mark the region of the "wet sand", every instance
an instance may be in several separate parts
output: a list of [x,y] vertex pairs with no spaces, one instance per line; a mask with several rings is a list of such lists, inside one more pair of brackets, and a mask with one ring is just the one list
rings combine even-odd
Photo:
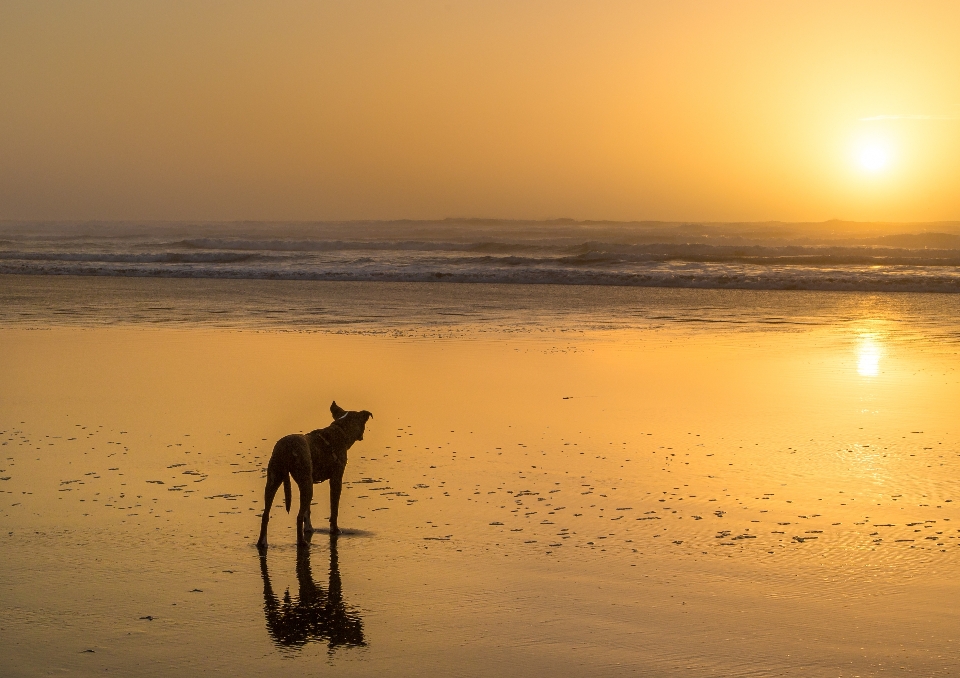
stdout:
[[[199,673],[272,675],[334,670],[339,675],[799,675],[955,675],[960,668],[958,563],[960,554],[960,445],[956,426],[960,393],[960,347],[867,314],[844,325],[734,332],[688,323],[569,332],[562,322],[543,322],[537,332],[461,330],[454,336],[236,330],[204,327],[65,326],[44,322],[0,330],[0,539],[5,563],[0,574],[0,673],[8,676]],[[364,440],[351,449],[340,515],[346,533],[334,542],[321,531],[298,556],[292,516],[275,507],[265,557],[254,548],[262,505],[263,466],[277,437],[327,425],[332,399],[345,407],[375,412]],[[315,493],[314,524],[323,525],[328,490]]]

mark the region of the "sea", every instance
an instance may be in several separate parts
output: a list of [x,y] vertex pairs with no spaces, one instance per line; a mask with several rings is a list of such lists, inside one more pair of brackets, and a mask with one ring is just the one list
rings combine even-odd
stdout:
[[496,283],[716,289],[890,292],[960,292],[960,222],[913,224],[885,224],[832,221],[817,223],[697,223],[577,221],[566,219],[531,221],[449,219],[434,221],[262,222],[42,222],[0,222],[0,274],[335,281]]

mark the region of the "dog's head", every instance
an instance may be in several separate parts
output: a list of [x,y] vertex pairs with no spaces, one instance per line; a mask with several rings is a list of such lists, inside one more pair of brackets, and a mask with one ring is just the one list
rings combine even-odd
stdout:
[[347,411],[337,405],[335,401],[331,405],[330,410],[335,422],[341,428],[352,438],[357,441],[363,440],[365,425],[369,419],[373,417],[372,413],[366,410],[358,411]]

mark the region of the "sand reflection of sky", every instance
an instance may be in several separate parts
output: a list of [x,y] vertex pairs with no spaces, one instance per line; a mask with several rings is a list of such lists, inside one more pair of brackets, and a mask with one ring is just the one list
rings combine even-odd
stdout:
[[886,478],[884,473],[882,473],[884,464],[881,460],[884,456],[881,448],[863,444],[855,443],[845,448],[842,455],[852,468],[856,469],[858,474],[872,478],[877,482],[882,484]]

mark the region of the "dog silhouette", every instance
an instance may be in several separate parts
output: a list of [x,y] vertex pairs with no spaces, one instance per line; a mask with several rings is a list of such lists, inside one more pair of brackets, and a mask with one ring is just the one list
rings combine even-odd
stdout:
[[283,484],[286,510],[289,514],[291,503],[291,475],[298,486],[300,497],[300,506],[297,516],[297,544],[308,545],[305,534],[313,531],[310,511],[314,484],[330,480],[330,533],[335,534],[339,532],[337,522],[343,475],[347,461],[347,452],[354,443],[363,439],[365,424],[373,415],[368,411],[346,411],[339,407],[334,400],[330,408],[334,421],[325,428],[312,431],[307,434],[293,434],[285,436],[276,443],[268,464],[266,484],[264,494],[265,505],[261,518],[261,530],[257,543],[258,547],[267,547],[267,531],[271,507],[278,488]]

